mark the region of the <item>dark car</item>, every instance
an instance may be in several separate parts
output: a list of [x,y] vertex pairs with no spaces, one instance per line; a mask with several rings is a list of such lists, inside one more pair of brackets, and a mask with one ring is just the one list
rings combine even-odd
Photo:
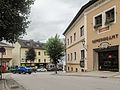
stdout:
[[12,72],[13,73],[15,74],[16,73],[22,74],[20,73],[27,74],[25,73],[31,74],[32,72],[32,70],[28,68],[21,66],[23,67],[16,68],[18,69],[13,69]]

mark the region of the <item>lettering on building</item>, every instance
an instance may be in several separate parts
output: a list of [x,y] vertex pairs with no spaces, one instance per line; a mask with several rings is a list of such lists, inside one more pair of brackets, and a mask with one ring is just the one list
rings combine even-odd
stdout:
[[92,43],[94,43],[106,41],[112,40],[118,38],[119,34],[114,34],[116,35],[108,36],[94,40],[92,40]]

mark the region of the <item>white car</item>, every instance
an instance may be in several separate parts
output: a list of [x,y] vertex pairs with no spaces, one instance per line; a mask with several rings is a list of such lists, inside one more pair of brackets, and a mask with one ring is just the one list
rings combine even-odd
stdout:
[[44,68],[40,68],[36,70],[38,71],[36,72],[46,72],[48,70]]

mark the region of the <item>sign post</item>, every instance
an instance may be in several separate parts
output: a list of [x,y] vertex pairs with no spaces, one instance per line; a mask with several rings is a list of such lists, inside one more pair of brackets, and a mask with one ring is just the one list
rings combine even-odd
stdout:
[[0,48],[1,56],[1,63],[0,70],[1,80],[2,78],[2,65],[3,53],[5,52],[5,48],[3,47]]

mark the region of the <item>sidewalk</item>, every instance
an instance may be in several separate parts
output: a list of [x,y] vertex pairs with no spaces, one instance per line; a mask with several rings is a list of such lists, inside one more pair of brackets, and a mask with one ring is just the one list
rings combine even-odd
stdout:
[[0,90],[6,90],[5,86],[4,83],[5,85],[5,80],[3,79],[4,80],[0,80]]
[[89,72],[58,72],[58,75],[63,76],[75,76],[88,77],[94,77],[107,78],[120,78],[120,72],[116,72],[102,71],[93,71]]
[[9,76],[8,74],[7,76],[3,76],[4,79],[0,80],[0,90],[27,90],[25,88],[15,81],[15,80],[10,77]]

